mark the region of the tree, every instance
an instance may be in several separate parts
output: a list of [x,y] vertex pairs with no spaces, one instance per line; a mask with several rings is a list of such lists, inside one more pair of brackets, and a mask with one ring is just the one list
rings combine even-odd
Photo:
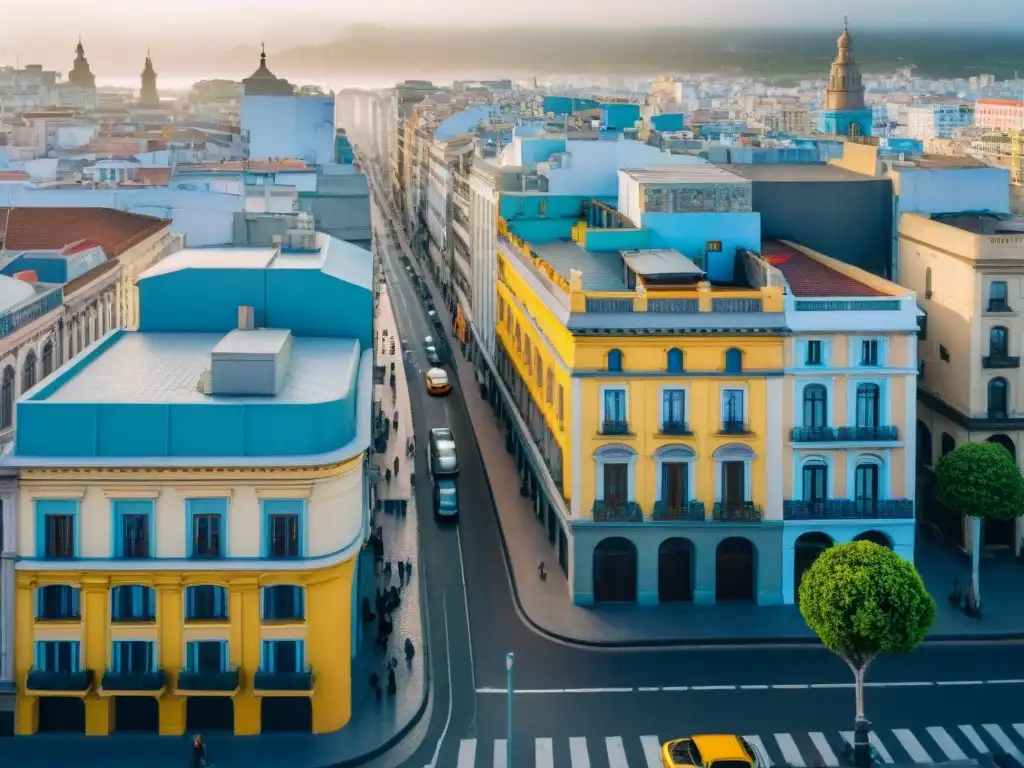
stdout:
[[983,519],[1008,520],[1024,514],[1024,478],[1009,451],[1003,445],[990,441],[964,443],[941,458],[935,467],[936,495],[940,501],[955,512],[971,518],[972,530],[972,576],[971,593],[975,608],[980,607],[979,574]]
[[914,565],[888,549],[866,540],[835,545],[824,551],[804,574],[799,587],[799,608],[806,623],[828,649],[842,658],[854,673],[856,705],[855,743],[855,761],[859,766],[869,762],[868,736],[870,725],[864,716],[864,680],[871,663],[881,653],[909,653],[921,642],[935,620],[936,606]]

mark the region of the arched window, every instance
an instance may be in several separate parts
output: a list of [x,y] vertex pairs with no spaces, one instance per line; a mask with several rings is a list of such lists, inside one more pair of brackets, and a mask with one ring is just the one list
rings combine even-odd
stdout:
[[925,284],[924,297],[927,299],[931,299],[932,295],[932,267],[927,267],[925,271]]
[[811,384],[804,387],[803,394],[803,426],[807,428],[821,428],[827,426],[828,422],[827,413],[827,388],[821,384]]
[[1009,354],[1008,329],[1002,326],[993,326],[989,332],[989,355],[993,357],[1005,357]]
[[613,349],[608,352],[607,359],[607,370],[610,371],[621,372],[623,363],[623,355],[621,351],[617,349]]
[[944,456],[956,449],[956,440],[949,434],[944,432],[941,436],[941,455]]
[[857,386],[856,393],[856,427],[876,427],[880,425],[880,390],[878,385],[873,383],[862,383]]
[[802,500],[808,504],[815,514],[823,514],[825,504],[828,494],[828,465],[822,457],[811,457],[804,461],[802,468]]
[[677,348],[668,350],[667,357],[667,372],[680,373],[683,371],[683,352]]
[[742,351],[735,348],[730,348],[725,353],[725,373],[738,373],[742,372]]
[[54,366],[53,354],[54,350],[54,346],[52,341],[47,341],[44,346],[42,352],[42,357],[41,361],[42,365],[42,378],[45,378],[52,373]]
[[15,372],[13,367],[8,366],[3,370],[2,381],[2,388],[0,388],[0,429],[9,428],[13,423],[13,419],[15,396]]
[[881,497],[881,463],[878,459],[871,457],[866,457],[858,460],[855,470],[854,485],[854,496],[858,512],[862,515],[873,515],[877,513],[877,504]]
[[23,370],[22,393],[26,392],[34,386],[36,381],[37,356],[33,350],[29,350],[26,355]]
[[1008,384],[1006,378],[998,377],[990,380],[988,384],[988,415],[991,417],[1006,417],[1008,410]]

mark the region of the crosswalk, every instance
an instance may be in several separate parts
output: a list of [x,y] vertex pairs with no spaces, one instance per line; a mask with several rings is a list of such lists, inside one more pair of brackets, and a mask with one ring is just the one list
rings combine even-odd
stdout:
[[[661,743],[684,734],[661,736],[656,735],[555,738],[515,739],[511,766],[507,761],[506,741],[502,739],[463,739],[459,745],[456,768],[661,768]],[[930,726],[918,729],[874,730],[869,737],[882,764],[930,763],[971,759],[981,755],[1002,753],[1012,758],[1020,768],[1024,768],[1024,723],[944,726]],[[853,745],[853,731],[753,734],[744,737],[775,765],[787,765],[796,768],[835,768],[848,763],[843,757]]]

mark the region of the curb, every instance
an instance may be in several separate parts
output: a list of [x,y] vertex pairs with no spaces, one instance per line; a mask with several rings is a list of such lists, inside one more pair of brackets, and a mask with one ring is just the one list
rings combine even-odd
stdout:
[[[547,638],[567,645],[585,649],[616,649],[620,650],[695,647],[718,647],[731,646],[764,647],[784,645],[821,646],[820,640],[813,635],[758,637],[670,638],[627,640],[596,640],[579,638],[556,632],[545,627],[532,618],[523,606],[507,540],[497,508],[492,485],[476,431],[476,427],[467,405],[462,403],[472,429],[473,439],[480,456],[492,509],[496,522],[511,587],[514,604],[522,620],[537,633]],[[991,643],[1024,640],[1024,631],[1003,633],[954,635],[950,634],[927,636],[921,645],[936,643]],[[399,240],[398,245],[400,251],[430,285],[432,298],[436,300],[432,275],[422,275],[418,258],[406,244]],[[467,393],[463,386],[457,362],[451,366],[465,399]],[[443,327],[445,334],[450,336],[451,332],[448,327]]]

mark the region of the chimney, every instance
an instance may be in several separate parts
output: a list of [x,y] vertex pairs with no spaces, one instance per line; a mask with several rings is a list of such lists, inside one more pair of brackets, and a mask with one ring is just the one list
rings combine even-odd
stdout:
[[243,305],[238,307],[238,330],[254,330],[254,307]]

